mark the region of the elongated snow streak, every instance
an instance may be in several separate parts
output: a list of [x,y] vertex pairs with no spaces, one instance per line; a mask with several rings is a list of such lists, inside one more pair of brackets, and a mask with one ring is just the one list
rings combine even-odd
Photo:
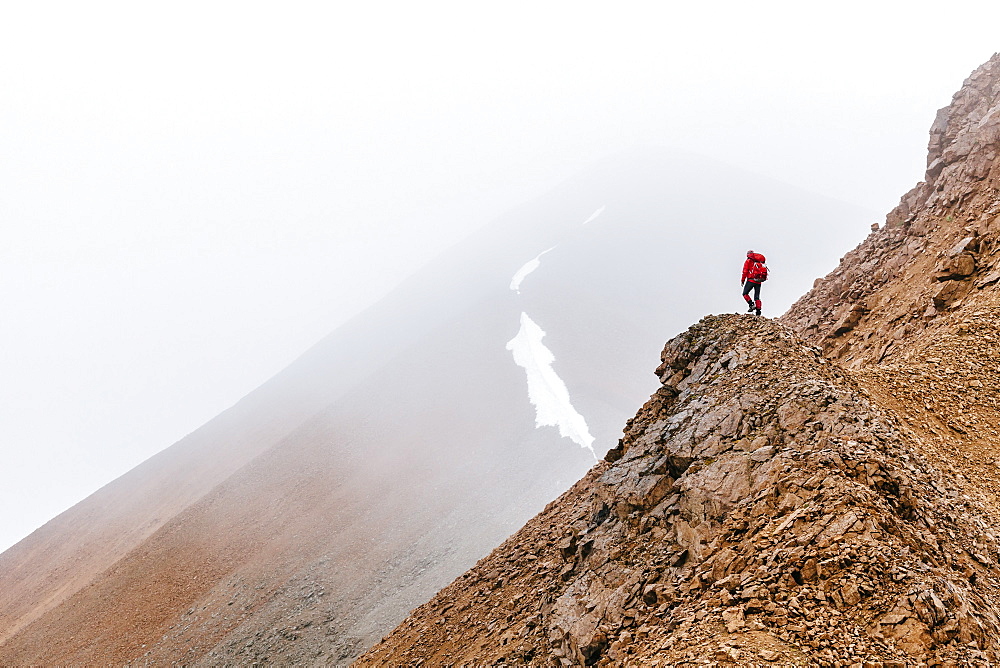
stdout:
[[567,387],[553,369],[554,355],[542,342],[545,332],[522,311],[520,319],[520,329],[517,335],[506,344],[506,349],[512,351],[515,363],[526,371],[529,399],[536,410],[536,428],[547,426],[559,427],[560,436],[569,438],[584,448],[589,449],[597,460],[593,446],[594,438],[590,433],[584,418],[572,405]]
[[596,210],[587,220],[582,223],[585,225],[591,222],[600,216],[606,209],[606,205]]
[[520,286],[525,277],[537,269],[540,265],[542,256],[552,251],[555,247],[544,251],[521,267],[513,276],[510,285],[510,289],[520,294]]

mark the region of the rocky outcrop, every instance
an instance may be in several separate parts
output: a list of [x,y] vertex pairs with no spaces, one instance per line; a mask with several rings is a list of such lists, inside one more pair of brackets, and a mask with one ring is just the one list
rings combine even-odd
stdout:
[[744,665],[761,662],[795,665],[926,665],[981,664],[1000,660],[999,530],[992,507],[964,490],[922,455],[920,439],[891,410],[789,329],[763,319],[731,315],[706,318],[666,346],[657,373],[663,385],[628,425],[621,443],[578,484],[468,573],[437,595],[359,661],[359,665],[404,665],[417,662],[576,665],[676,665],[699,658]]
[[949,106],[939,111],[931,128],[925,180],[913,188],[887,216],[885,225],[877,229],[857,248],[846,255],[834,272],[816,282],[813,289],[799,300],[781,320],[832,357],[856,368],[900,355],[907,342],[934,336],[954,323],[954,310],[967,305],[971,311],[996,299],[993,291],[1000,278],[1000,61],[1000,53],[975,71],[966,81]]

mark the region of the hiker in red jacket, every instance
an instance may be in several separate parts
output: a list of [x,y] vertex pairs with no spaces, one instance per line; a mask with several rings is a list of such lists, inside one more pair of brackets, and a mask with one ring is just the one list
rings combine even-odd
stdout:
[[[761,315],[761,306],[760,293],[761,283],[767,279],[768,272],[763,255],[750,250],[744,263],[741,281],[743,288],[743,296],[748,305],[748,312],[756,312],[757,316]],[[754,291],[753,301],[749,295],[750,290]]]

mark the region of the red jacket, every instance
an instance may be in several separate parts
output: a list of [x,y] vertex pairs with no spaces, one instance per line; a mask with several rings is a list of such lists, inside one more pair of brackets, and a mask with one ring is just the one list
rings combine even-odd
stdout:
[[747,254],[747,258],[744,264],[742,274],[741,282],[745,282],[749,277],[751,269],[755,263],[760,262],[758,263],[765,264],[765,257],[759,253],[751,252]]

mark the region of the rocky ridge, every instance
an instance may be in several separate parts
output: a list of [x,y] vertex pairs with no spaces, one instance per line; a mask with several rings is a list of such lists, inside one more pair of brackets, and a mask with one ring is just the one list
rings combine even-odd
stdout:
[[424,606],[359,661],[359,665],[409,664],[658,665],[980,666],[998,664],[1000,457],[1000,370],[1000,58],[999,54],[973,73],[932,126],[926,179],[909,192],[873,233],[776,323],[745,316],[710,316],[667,344],[657,373],[663,385],[625,429],[625,437],[590,474],[498,549]]
[[359,661],[358,665],[456,664],[471,663],[570,665],[681,665],[707,659],[730,663],[775,662],[794,665],[910,665],[915,660],[932,665],[999,661],[1000,531],[992,505],[967,493],[921,454],[914,434],[849,375],[783,326],[750,316],[710,316],[667,345],[658,374],[664,384],[628,425],[624,439],[590,474],[483,561],[433,599]]
[[939,111],[931,128],[925,180],[909,191],[886,217],[886,222],[843,258],[836,270],[820,280],[779,320],[844,364],[859,369],[870,363],[891,360],[922,339],[942,334],[968,314],[995,303],[1000,280],[1000,100],[1000,54],[996,54],[968,78],[949,106]]

